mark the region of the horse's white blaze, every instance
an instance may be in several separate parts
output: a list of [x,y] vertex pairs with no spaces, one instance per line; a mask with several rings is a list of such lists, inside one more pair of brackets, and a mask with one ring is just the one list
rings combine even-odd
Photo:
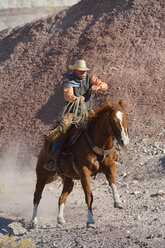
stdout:
[[124,144],[124,146],[128,146],[129,142],[128,132],[127,135],[122,124],[123,114],[123,113],[119,111],[116,113],[116,117],[119,119],[121,127],[121,137]]
[[33,209],[33,213],[32,220],[30,220],[36,224],[37,224],[37,215],[38,205],[36,204],[35,203]]
[[114,202],[116,202],[120,203],[121,202],[120,199],[117,189],[116,185],[114,184],[112,184],[111,187],[112,189]]
[[93,215],[89,209],[88,210],[88,216],[87,216],[88,218],[87,222],[90,223],[95,223],[94,218],[93,220]]
[[64,215],[63,217],[64,209],[64,203],[63,203],[59,206],[58,213],[58,220],[64,222]]

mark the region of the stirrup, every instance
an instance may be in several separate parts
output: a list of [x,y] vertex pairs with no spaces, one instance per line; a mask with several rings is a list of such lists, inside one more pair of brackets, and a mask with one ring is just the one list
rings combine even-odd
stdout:
[[57,171],[57,166],[55,161],[51,160],[50,160],[42,166],[44,167],[44,168],[49,171]]

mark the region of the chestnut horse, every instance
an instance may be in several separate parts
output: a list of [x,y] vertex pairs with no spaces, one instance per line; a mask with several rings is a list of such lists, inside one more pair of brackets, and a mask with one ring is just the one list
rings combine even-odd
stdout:
[[[116,186],[115,175],[116,167],[115,163],[116,155],[113,143],[113,137],[115,137],[122,148],[127,147],[129,143],[129,139],[127,129],[127,116],[125,112],[122,99],[117,103],[112,104],[107,100],[102,108],[96,110],[96,112],[89,115],[88,124],[87,128],[84,130],[74,144],[69,145],[69,156],[63,149],[60,153],[59,167],[59,171],[53,173],[46,170],[43,165],[49,160],[52,148],[52,144],[46,141],[40,153],[36,169],[37,177],[36,189],[34,195],[34,202],[33,216],[31,222],[33,226],[37,226],[37,210],[45,184],[46,184],[56,179],[58,175],[62,177],[63,181],[63,189],[60,198],[59,197],[57,222],[60,224],[64,224],[65,222],[63,214],[65,204],[68,196],[71,192],[73,188],[75,179],[80,179],[85,195],[86,202],[88,207],[87,222],[87,227],[92,227],[95,223],[93,218],[92,207],[93,197],[90,184],[91,176],[92,176],[98,173],[104,173],[112,189],[114,202],[114,207],[122,208],[122,206]],[[68,145],[64,145],[64,147],[68,147]],[[67,142],[63,142],[68,144]]]

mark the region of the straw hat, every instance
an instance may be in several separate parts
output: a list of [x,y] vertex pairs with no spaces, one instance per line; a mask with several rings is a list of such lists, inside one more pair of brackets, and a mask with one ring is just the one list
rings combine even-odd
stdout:
[[86,71],[90,70],[87,66],[85,60],[78,60],[73,64],[75,65],[69,65],[69,69],[74,70]]

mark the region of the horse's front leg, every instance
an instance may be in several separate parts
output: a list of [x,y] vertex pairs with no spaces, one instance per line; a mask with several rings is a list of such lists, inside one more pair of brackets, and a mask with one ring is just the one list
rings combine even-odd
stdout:
[[59,224],[63,224],[65,223],[64,216],[64,208],[66,201],[67,197],[71,192],[73,188],[74,184],[74,179],[68,178],[66,177],[64,181],[63,189],[61,195],[59,199],[58,212],[57,221]]
[[37,180],[36,187],[34,195],[33,204],[33,215],[31,221],[31,227],[33,228],[37,227],[38,222],[37,219],[37,214],[38,206],[42,196],[42,193],[46,183],[46,178],[45,180],[41,180],[38,176]]
[[83,170],[83,172],[81,177],[81,181],[84,192],[85,193],[85,197],[88,208],[87,223],[87,227],[95,227],[95,222],[93,218],[92,207],[93,199],[92,190],[91,192],[90,177],[90,170],[89,172],[88,168],[84,167]]
[[110,165],[106,167],[105,174],[110,186],[112,189],[114,202],[114,206],[115,208],[119,208],[121,209],[123,208],[118,192],[116,185],[115,177],[116,169],[115,162],[111,163]]

